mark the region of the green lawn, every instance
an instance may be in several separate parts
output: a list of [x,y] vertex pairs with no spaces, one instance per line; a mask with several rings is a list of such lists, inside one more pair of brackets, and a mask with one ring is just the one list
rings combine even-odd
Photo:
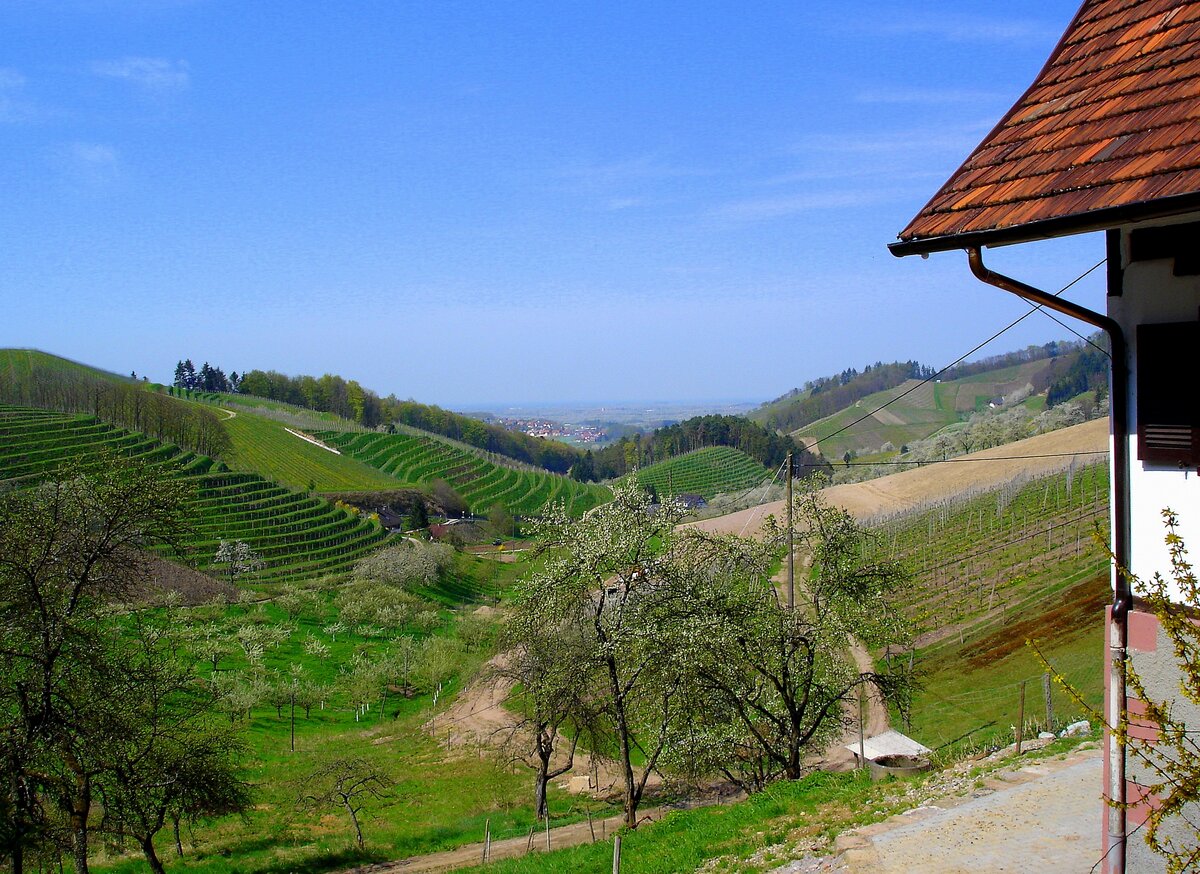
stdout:
[[261,417],[239,408],[236,415],[223,423],[233,443],[233,454],[229,465],[235,469],[253,471],[295,489],[308,489],[310,482],[317,492],[384,490],[398,488],[399,480],[350,456],[336,454],[289,433],[285,424]]

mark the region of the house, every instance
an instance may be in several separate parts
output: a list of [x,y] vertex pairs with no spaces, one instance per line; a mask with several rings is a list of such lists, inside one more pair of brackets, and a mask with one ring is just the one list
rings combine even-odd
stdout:
[[[1180,514],[1180,534],[1196,553],[1200,545],[1200,393],[1195,362],[1200,343],[1200,0],[1086,0],[1031,86],[889,247],[896,256],[965,250],[971,271],[982,281],[1104,330],[1110,338],[1113,581],[1114,601],[1105,618],[1110,652],[1105,713],[1114,725],[1127,699],[1121,667],[1127,654],[1141,675],[1156,677],[1154,695],[1178,695],[1178,669],[1154,617],[1138,601],[1117,564],[1144,578],[1170,569],[1160,512],[1168,506]],[[1094,312],[987,268],[984,248],[1104,230],[1109,274],[1106,313]],[[1106,744],[1105,795],[1133,805],[1128,811],[1105,807],[1105,871],[1163,871],[1163,864],[1132,832],[1144,821],[1153,799],[1144,798],[1136,765],[1111,736]],[[1178,705],[1200,732],[1200,710],[1181,700]],[[1152,729],[1131,724],[1130,732],[1153,738]]]
[[390,532],[396,532],[403,531],[406,519],[389,508],[385,507],[379,509],[377,512],[379,522],[384,529]]

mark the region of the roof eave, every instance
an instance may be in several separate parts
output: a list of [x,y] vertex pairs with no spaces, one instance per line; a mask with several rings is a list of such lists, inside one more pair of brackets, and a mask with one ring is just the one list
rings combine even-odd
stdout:
[[1175,216],[1200,211],[1200,191],[1096,210],[1084,213],[1057,217],[1008,227],[897,241],[887,246],[894,256],[926,255],[935,252],[1015,244],[1096,231],[1133,223]]

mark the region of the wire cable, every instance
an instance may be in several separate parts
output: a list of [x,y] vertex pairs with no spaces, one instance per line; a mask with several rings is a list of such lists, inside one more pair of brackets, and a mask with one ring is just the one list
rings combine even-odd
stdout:
[[[869,418],[913,392],[939,377],[1016,326],[1034,313],[1045,310],[1041,305],[1031,305],[1031,309],[1005,327],[974,347],[954,361],[878,407],[841,428],[814,441],[808,448],[818,445],[846,431]],[[1102,259],[1053,295],[1060,296],[1102,265],[1108,259]]]

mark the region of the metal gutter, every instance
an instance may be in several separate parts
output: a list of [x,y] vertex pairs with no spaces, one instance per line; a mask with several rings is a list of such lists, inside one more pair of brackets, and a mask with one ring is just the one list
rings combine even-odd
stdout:
[[1021,243],[1086,232],[1103,230],[1123,225],[1200,211],[1200,191],[1159,199],[1094,210],[1083,213],[1045,219],[1008,227],[930,237],[919,237],[890,243],[888,247],[892,254],[899,257],[937,252]]
[[970,270],[980,281],[1014,294],[1028,301],[1077,319],[1105,331],[1109,338],[1111,359],[1110,409],[1113,437],[1113,553],[1116,565],[1109,637],[1110,666],[1108,712],[1109,799],[1117,804],[1108,808],[1106,858],[1109,874],[1124,874],[1127,838],[1125,760],[1124,750],[1113,729],[1121,723],[1126,701],[1126,679],[1127,617],[1132,598],[1128,575],[1130,564],[1130,531],[1129,456],[1129,377],[1126,342],[1121,326],[1113,319],[991,270],[984,265],[980,248],[967,248]]

